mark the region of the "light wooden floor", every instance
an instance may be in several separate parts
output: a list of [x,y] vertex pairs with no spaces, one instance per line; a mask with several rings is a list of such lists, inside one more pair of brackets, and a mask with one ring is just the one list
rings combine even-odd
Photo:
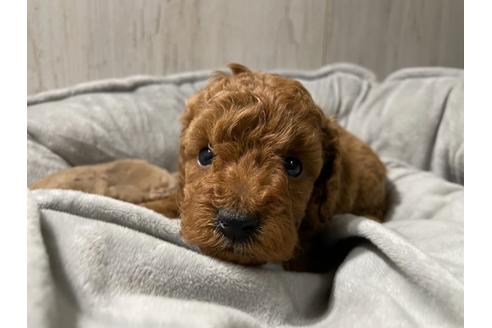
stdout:
[[440,66],[463,67],[463,1],[457,0],[233,0],[164,0],[28,0],[28,94],[95,79],[141,74],[158,75],[205,68],[218,68],[229,62],[239,62],[257,69],[274,68],[316,68],[324,64],[339,61],[355,62],[372,69],[381,77],[400,67],[415,66]]

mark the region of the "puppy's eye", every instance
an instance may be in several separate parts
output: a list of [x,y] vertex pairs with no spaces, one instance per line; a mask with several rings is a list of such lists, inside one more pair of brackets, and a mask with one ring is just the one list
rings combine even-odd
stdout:
[[284,166],[286,170],[288,175],[291,176],[296,177],[300,175],[302,171],[302,163],[296,158],[292,157],[288,157],[284,159]]
[[214,155],[212,151],[209,147],[204,147],[206,148],[201,149],[198,155],[198,163],[202,166],[206,166],[211,164]]

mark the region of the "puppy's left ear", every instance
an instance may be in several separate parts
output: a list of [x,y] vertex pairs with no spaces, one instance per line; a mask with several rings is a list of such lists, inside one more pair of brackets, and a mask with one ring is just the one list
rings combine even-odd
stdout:
[[386,168],[377,155],[369,146],[340,126],[334,119],[324,118],[322,125],[322,141],[324,157],[324,164],[321,172],[315,184],[307,211],[307,225],[317,232],[322,226],[336,214],[348,213],[365,216],[381,222],[386,210],[386,189],[385,184]]
[[299,228],[299,244],[298,253],[295,258],[286,265],[289,270],[300,271],[323,272],[324,269],[317,267],[324,261],[319,261],[319,256],[318,252],[325,249],[320,242],[323,242],[318,233],[322,231],[329,219],[335,214],[340,203],[347,172],[344,169],[345,155],[341,146],[340,131],[337,123],[333,119],[327,118],[322,114],[320,109],[321,129],[321,141],[322,147],[323,165],[319,175],[315,182],[310,199],[307,206],[304,219],[303,219]]
[[322,127],[322,139],[321,141],[323,149],[323,167],[315,183],[310,201],[307,210],[307,229],[314,231],[318,231],[332,216],[349,207],[353,202],[354,194],[351,189],[352,179],[350,157],[343,145],[347,132],[342,129],[334,119],[330,118],[323,118]]

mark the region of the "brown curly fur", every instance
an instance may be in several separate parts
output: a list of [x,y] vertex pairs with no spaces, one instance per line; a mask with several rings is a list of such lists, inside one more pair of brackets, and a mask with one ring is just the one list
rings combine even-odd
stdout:
[[[211,78],[209,84],[187,101],[187,109],[181,119],[182,125],[177,192],[175,196],[138,203],[168,215],[181,214],[181,236],[191,244],[198,246],[204,253],[228,261],[251,265],[273,262],[283,262],[286,267],[293,270],[308,270],[313,238],[335,214],[349,213],[367,216],[376,220],[382,220],[385,212],[385,168],[375,153],[364,143],[338,125],[334,119],[327,118],[313,101],[309,93],[299,82],[273,74],[252,71],[240,64],[230,64],[233,75],[220,73]],[[232,243],[216,230],[216,215],[219,208],[259,214],[261,219],[259,231],[247,243]],[[285,173],[283,161],[286,156],[296,156],[303,164],[302,175],[292,178]],[[208,145],[214,152],[212,165],[202,167],[196,161],[200,150]]]
[[[200,248],[203,252],[222,259],[244,264],[290,261],[290,267],[296,269],[302,261],[291,261],[302,254],[309,246],[309,239],[336,213],[362,214],[382,221],[385,209],[385,168],[375,153],[365,144],[323,114],[308,92],[299,82],[273,74],[254,72],[239,64],[230,64],[233,75],[218,74],[211,79],[206,87],[188,100],[187,110],[182,117],[179,181],[179,200],[182,225],[181,232],[184,239]],[[214,229],[216,213],[218,208],[228,208],[243,212],[261,214],[261,228],[255,239],[245,244],[232,244]],[[300,159],[304,168],[300,177],[290,177],[284,172],[283,159],[287,156],[294,156]],[[215,157],[211,166],[202,167],[197,164],[197,153],[209,144]]]

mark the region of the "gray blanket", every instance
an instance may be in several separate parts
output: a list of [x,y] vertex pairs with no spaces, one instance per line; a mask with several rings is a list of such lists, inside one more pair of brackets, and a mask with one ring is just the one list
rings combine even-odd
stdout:
[[[463,325],[463,71],[436,68],[408,69],[396,73],[378,83],[373,74],[361,68],[349,65],[333,65],[311,72],[281,72],[298,79],[304,84],[327,115],[336,115],[341,124],[370,144],[383,158],[388,167],[391,184],[391,207],[384,225],[353,215],[336,216],[326,231],[327,245],[357,236],[363,238],[340,264],[327,274],[285,272],[274,265],[257,268],[238,266],[205,256],[182,242],[179,236],[179,220],[171,220],[149,210],[108,198],[74,191],[40,190],[28,194],[28,325],[32,327],[290,327],[458,327]],[[210,72],[199,72],[161,78],[141,77],[96,82],[33,96],[28,102],[28,182],[69,166],[96,163],[122,158],[142,158],[170,170],[175,170],[179,128],[177,119],[184,107],[184,100],[206,82]],[[333,250],[327,247],[325,261],[331,261]]]

